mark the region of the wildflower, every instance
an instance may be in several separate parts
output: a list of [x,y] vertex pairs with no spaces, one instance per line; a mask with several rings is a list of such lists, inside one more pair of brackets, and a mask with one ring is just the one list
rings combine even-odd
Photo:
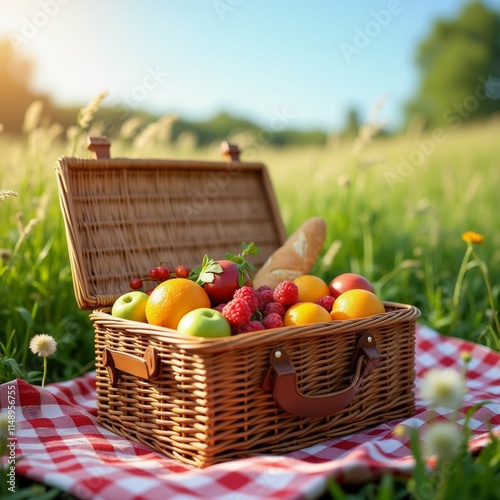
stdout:
[[13,196],[17,197],[18,195],[18,193],[14,191],[10,190],[0,190],[0,200],[3,200],[9,197]]
[[466,242],[467,243],[480,245],[483,244],[484,240],[484,236],[479,233],[477,233],[473,231],[467,231],[462,234],[462,240]]
[[[453,303],[454,307],[458,307],[463,279],[466,271],[472,267],[469,264],[469,260],[472,256],[472,262],[476,264],[480,271],[487,289],[490,309],[485,312],[486,316],[490,315],[490,321],[494,322],[497,337],[497,341],[500,345],[499,336],[500,338],[500,320],[494,294],[489,275],[487,266],[480,258],[475,249],[475,245],[481,245],[484,241],[483,235],[472,231],[467,231],[462,234],[462,240],[467,243],[467,248],[460,268],[455,286],[453,297]],[[490,324],[488,328],[494,331]]]
[[32,337],[30,342],[29,347],[33,354],[37,354],[41,357],[45,358],[52,355],[56,352],[57,347],[57,343],[53,337],[47,334],[39,334]]
[[53,337],[47,334],[40,334],[33,336],[30,342],[29,347],[33,354],[38,354],[38,356],[43,357],[43,368],[42,387],[44,387],[47,371],[47,357],[53,355],[56,351],[57,347],[57,343]]
[[466,364],[468,364],[472,359],[472,354],[468,351],[463,351],[460,353],[460,357],[462,361]]
[[85,107],[81,109],[79,115],[78,119],[78,123],[79,127],[83,130],[87,129],[92,121],[96,112],[97,112],[102,101],[107,97],[108,93],[107,91],[102,91]]
[[393,430],[393,435],[398,438],[403,437],[407,434],[406,428],[405,426],[400,424],[401,425],[397,425]]
[[420,395],[422,399],[429,401],[432,406],[437,407],[444,407],[455,410],[459,408],[462,403],[465,393],[465,387],[463,379],[460,373],[452,369],[431,369],[424,374],[422,386],[420,390]]
[[484,237],[480,234],[473,231],[467,231],[462,234],[462,240],[467,243],[467,249],[463,258],[462,263],[460,267],[457,279],[455,286],[453,297],[453,303],[454,307],[458,307],[459,303],[461,288],[465,273],[467,269],[467,265],[471,256],[474,252],[474,245],[481,245],[484,241]]
[[456,454],[457,446],[461,441],[461,434],[459,429],[454,422],[435,422],[427,428],[422,437],[424,452],[427,456],[431,456],[436,455],[440,459],[451,458]]

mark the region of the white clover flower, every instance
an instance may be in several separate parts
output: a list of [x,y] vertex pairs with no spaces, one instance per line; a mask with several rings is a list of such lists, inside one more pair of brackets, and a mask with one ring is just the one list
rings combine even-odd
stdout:
[[463,379],[460,373],[453,369],[430,369],[425,373],[420,391],[420,396],[423,400],[427,401],[434,407],[444,407],[455,410],[461,407],[465,393],[465,387]]
[[451,422],[437,422],[430,425],[424,432],[422,437],[424,454],[427,456],[431,456],[436,455],[440,459],[451,458],[455,455],[462,440],[461,432],[455,423]]
[[38,354],[38,356],[45,358],[55,353],[57,348],[57,343],[53,337],[47,334],[36,334],[30,341],[29,347],[33,354]]

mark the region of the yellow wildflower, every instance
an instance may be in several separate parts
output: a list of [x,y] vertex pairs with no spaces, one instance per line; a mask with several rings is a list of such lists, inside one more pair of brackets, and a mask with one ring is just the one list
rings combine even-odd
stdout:
[[484,242],[484,236],[479,233],[477,233],[473,231],[467,231],[462,234],[462,240],[468,243],[480,245]]
[[406,432],[406,427],[403,425],[400,424],[396,426],[393,431],[393,435],[398,438],[403,437],[406,435],[407,431]]
[[467,364],[468,363],[472,360],[472,356],[471,352],[467,351],[463,351],[460,353],[460,357],[463,362]]

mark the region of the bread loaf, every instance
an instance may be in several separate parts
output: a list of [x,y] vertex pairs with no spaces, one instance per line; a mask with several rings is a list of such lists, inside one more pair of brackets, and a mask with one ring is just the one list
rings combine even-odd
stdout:
[[323,247],[326,236],[326,221],[320,217],[313,217],[308,219],[287,239],[285,243],[272,254],[264,264],[256,273],[254,277],[254,286],[256,289],[260,286],[265,285],[275,288],[281,281],[294,279],[301,275],[310,273]]

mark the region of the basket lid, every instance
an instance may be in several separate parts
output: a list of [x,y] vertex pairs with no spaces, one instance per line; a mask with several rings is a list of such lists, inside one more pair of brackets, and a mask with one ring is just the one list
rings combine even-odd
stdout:
[[224,258],[226,252],[240,253],[243,242],[254,242],[261,249],[259,254],[247,257],[258,269],[285,240],[286,235],[267,168],[262,163],[240,162],[237,147],[223,143],[226,162],[203,161],[109,158],[109,141],[104,138],[91,138],[89,148],[95,153],[96,159],[62,157],[57,161],[56,170],[62,214],[65,225],[76,299],[80,308],[87,309],[111,305],[119,295],[128,291],[130,278],[137,276],[147,276],[149,269],[163,263],[173,267],[183,264],[191,268],[199,264],[205,254],[215,259]]

